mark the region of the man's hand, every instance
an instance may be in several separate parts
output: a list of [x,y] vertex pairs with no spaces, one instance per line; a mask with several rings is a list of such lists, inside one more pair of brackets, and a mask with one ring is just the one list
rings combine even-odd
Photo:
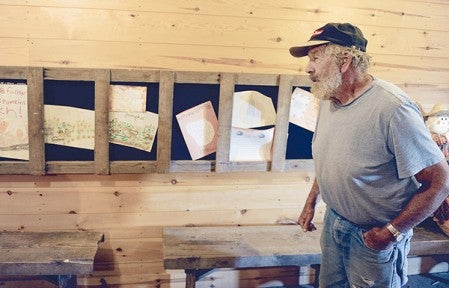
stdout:
[[393,235],[385,228],[375,227],[370,230],[364,233],[363,234],[363,240],[366,246],[372,249],[377,250],[384,250],[390,247],[394,241],[395,239]]
[[304,232],[308,231],[312,231],[316,230],[316,226],[313,224],[312,220],[314,216],[315,212],[315,209],[313,208],[307,207],[305,206],[302,211],[299,217],[298,218],[298,224],[302,227]]

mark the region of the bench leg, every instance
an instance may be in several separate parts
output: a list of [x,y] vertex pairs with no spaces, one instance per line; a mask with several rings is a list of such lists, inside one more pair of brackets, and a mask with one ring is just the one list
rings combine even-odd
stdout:
[[185,287],[188,288],[195,288],[196,283],[197,279],[196,271],[193,269],[187,269],[185,270],[186,276],[186,283]]
[[186,288],[195,288],[196,286],[196,281],[197,281],[203,276],[209,272],[213,270],[214,269],[185,269],[186,277]]
[[76,288],[77,286],[77,276],[75,275],[58,275],[58,287],[61,288]]
[[314,286],[312,287],[319,287],[319,280],[320,268],[320,264],[312,264],[311,266],[315,271],[314,281],[312,285]]

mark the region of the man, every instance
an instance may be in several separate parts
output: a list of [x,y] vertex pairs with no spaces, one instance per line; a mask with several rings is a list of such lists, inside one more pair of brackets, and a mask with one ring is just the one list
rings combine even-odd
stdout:
[[309,41],[290,49],[290,53],[296,57],[309,56],[309,61],[306,70],[313,83],[310,91],[321,100],[319,115],[312,145],[312,152],[315,164],[316,178],[297,222],[306,231],[316,230],[312,221],[318,199],[322,198],[327,205],[321,237],[322,259],[320,274],[320,287],[386,287],[391,288],[402,287],[407,281],[407,255],[409,251],[412,228],[431,215],[449,194],[449,169],[441,152],[431,138],[416,104],[399,88],[385,81],[373,77],[367,73],[370,58],[366,52],[367,42],[359,28],[347,23],[329,23],[315,31]]

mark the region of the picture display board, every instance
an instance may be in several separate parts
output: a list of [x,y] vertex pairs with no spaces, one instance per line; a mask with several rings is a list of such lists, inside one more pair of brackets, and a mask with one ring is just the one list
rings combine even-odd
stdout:
[[[307,76],[254,74],[244,74],[142,70],[72,69],[32,67],[0,67],[0,82],[26,86],[29,144],[29,159],[22,159],[0,155],[0,174],[86,174],[142,173],[262,171],[286,171],[300,169],[311,165],[311,142],[314,132],[290,121],[291,109],[299,109],[293,95],[297,87],[306,93],[310,84]],[[7,109],[13,103],[4,99],[0,111]],[[0,151],[18,147],[4,144]]]

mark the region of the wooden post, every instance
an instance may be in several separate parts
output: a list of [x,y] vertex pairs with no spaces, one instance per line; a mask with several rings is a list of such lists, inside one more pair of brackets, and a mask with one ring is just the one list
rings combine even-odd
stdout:
[[95,151],[94,158],[95,174],[109,174],[110,169],[109,166],[109,103],[108,99],[110,83],[110,70],[96,70],[94,74],[95,80]]
[[233,97],[235,86],[235,74],[223,73],[225,74],[221,74],[220,85],[220,90],[218,126],[217,144],[216,161],[216,172],[229,172],[231,168],[229,160],[230,158],[230,143],[232,120]]
[[277,116],[274,137],[273,142],[271,171],[278,172],[284,171],[285,167],[287,142],[289,123],[290,104],[291,100],[292,90],[292,85],[293,75],[280,75],[277,108]]
[[35,175],[41,175],[45,174],[45,149],[43,128],[44,116],[44,103],[43,80],[43,68],[39,67],[30,67],[28,70],[27,84],[28,104],[28,119],[29,127],[28,125],[29,145],[29,173]]
[[174,72],[170,71],[160,71],[159,98],[159,109],[158,107],[159,118],[157,144],[157,158],[156,171],[159,173],[166,173],[170,172],[171,148],[172,128],[173,106],[174,78]]

